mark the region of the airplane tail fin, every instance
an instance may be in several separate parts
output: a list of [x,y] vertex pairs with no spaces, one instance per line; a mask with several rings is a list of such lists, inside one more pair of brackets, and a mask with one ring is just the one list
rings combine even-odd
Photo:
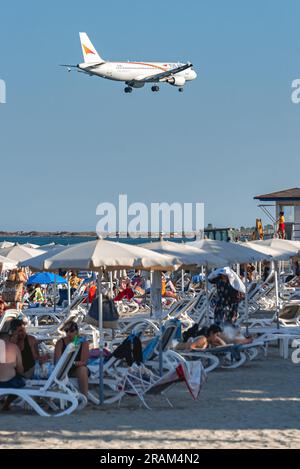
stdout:
[[88,36],[85,32],[80,32],[79,35],[83,54],[84,62],[88,64],[105,62],[100,56],[94,47]]

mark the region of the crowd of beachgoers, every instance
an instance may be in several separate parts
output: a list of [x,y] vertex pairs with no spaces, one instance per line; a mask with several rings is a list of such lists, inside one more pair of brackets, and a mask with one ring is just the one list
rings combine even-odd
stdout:
[[287,359],[300,338],[300,273],[298,258],[300,247],[297,242],[275,239],[267,242],[249,243],[229,243],[206,240],[186,245],[164,241],[141,247],[99,240],[68,247],[50,246],[2,245],[0,249],[1,282],[0,287],[0,397],[2,410],[21,411],[28,407],[42,416],[69,414],[90,405],[112,405],[133,396],[147,408],[151,407],[151,396],[160,395],[168,407],[168,391],[175,385],[184,385],[193,399],[197,400],[208,376],[216,369],[234,370],[257,360],[267,360],[270,348],[277,351],[282,360]]

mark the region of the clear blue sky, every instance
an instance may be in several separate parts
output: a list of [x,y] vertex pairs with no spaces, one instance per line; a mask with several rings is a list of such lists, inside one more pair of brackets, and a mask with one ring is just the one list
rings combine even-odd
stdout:
[[[253,225],[260,213],[253,195],[300,185],[300,107],[291,103],[291,81],[300,77],[300,2],[296,0],[188,0],[114,1],[110,2],[69,0],[45,2],[34,0],[20,1],[12,0],[1,4],[0,55],[0,77],[7,83],[7,104],[0,105],[1,181],[0,229],[9,230],[95,229],[97,218],[95,212],[98,202],[115,202],[119,193],[127,193],[130,202],[190,202],[203,201],[206,207],[205,221],[218,225]],[[87,31],[103,58],[113,60],[192,61],[199,78],[188,85],[182,95],[172,86],[161,86],[161,93],[151,93],[149,86],[125,96],[122,84],[64,71],[58,64],[82,62],[78,31]]]

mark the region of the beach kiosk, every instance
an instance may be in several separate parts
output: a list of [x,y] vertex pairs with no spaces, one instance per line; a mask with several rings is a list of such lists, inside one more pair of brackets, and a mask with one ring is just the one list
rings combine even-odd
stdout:
[[255,196],[254,199],[263,202],[258,205],[273,223],[275,232],[278,230],[278,225],[279,215],[282,210],[284,212],[285,222],[286,238],[293,240],[300,240],[300,188],[292,188],[276,192]]

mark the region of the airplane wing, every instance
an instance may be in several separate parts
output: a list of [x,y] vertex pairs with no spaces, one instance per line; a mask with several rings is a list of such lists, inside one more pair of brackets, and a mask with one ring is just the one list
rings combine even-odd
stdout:
[[190,63],[186,64],[175,68],[170,70],[153,75],[150,75],[133,80],[133,81],[138,82],[143,82],[147,83],[148,82],[157,81],[164,78],[167,78],[182,71],[192,67],[194,65]]
[[60,64],[59,66],[65,67],[69,69],[70,68],[77,68],[77,65],[69,64]]

